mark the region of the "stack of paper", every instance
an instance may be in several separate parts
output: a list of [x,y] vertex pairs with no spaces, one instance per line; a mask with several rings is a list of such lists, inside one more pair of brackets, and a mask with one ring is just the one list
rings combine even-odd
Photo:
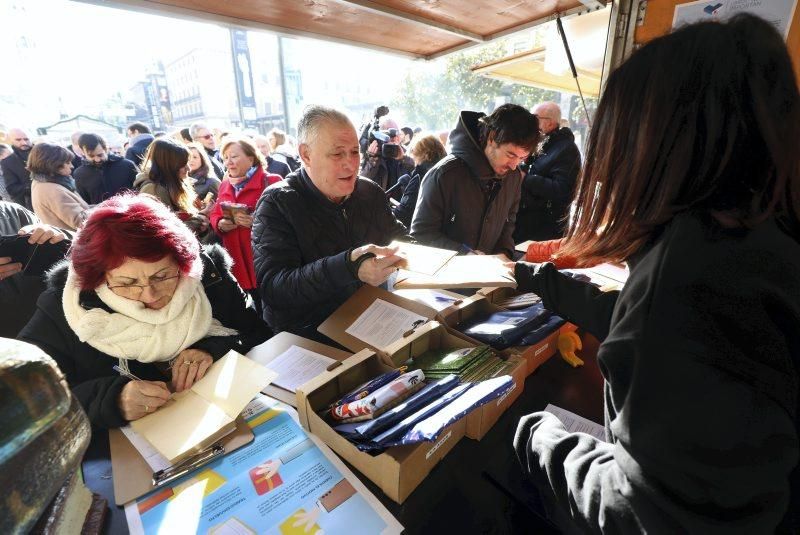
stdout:
[[276,374],[263,366],[233,351],[213,364],[204,377],[193,385],[191,389],[178,394],[155,412],[131,423],[131,427],[151,444],[171,465],[187,457],[210,446],[234,430],[236,418],[255,395],[270,383]]
[[405,258],[405,266],[399,271],[393,288],[401,289],[424,288],[470,288],[493,287],[516,287],[512,269],[506,266],[508,260],[501,256],[479,255],[456,256],[457,252],[448,250],[399,242],[392,242],[391,247],[398,247],[398,253]]

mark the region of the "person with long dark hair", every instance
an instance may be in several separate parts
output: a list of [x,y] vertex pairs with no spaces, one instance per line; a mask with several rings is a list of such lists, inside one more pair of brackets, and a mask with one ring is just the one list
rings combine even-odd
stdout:
[[798,508],[798,365],[800,358],[800,157],[795,145],[800,136],[800,96],[786,45],[770,23],[742,14],[724,23],[710,22],[686,27],[646,44],[611,74],[597,111],[567,236],[559,253],[587,264],[599,261],[627,261],[631,274],[623,290],[607,294],[559,273],[552,264],[515,264],[519,290],[539,293],[545,306],[601,338],[598,359],[605,382],[606,443],[582,433],[569,433],[555,416],[539,412],[521,419],[514,443],[525,472],[539,484],[558,524],[568,531],[627,533],[763,533],[800,531]]

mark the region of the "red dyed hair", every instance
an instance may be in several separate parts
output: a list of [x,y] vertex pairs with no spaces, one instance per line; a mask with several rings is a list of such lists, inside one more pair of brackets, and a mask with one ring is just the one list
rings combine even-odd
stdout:
[[121,266],[127,257],[147,262],[156,262],[169,254],[178,263],[181,273],[187,274],[200,253],[199,244],[195,236],[177,216],[159,201],[146,195],[123,194],[108,199],[94,208],[73,242],[70,253],[72,267],[82,290],[92,290],[104,282],[106,272]]

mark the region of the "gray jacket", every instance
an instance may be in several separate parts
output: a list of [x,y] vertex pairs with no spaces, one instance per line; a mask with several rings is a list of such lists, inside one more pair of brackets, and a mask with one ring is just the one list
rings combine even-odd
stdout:
[[[513,233],[521,191],[522,176],[520,172],[514,171],[504,176],[497,176],[478,143],[479,133],[478,119],[485,114],[477,112],[462,111],[458,124],[451,134],[452,153],[435,165],[422,180],[419,198],[411,226],[411,236],[422,244],[448,249],[465,251],[473,249],[489,254],[504,253],[511,259],[514,248]],[[491,187],[491,181],[496,181],[493,193],[487,196],[483,189]]]

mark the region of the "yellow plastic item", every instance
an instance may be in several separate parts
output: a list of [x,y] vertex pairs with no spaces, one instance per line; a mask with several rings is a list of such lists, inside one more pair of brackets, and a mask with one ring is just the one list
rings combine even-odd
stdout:
[[576,332],[572,331],[559,334],[557,345],[561,358],[573,367],[583,366],[584,364],[583,360],[578,357],[575,352],[578,350],[582,349],[582,342],[579,336]]

